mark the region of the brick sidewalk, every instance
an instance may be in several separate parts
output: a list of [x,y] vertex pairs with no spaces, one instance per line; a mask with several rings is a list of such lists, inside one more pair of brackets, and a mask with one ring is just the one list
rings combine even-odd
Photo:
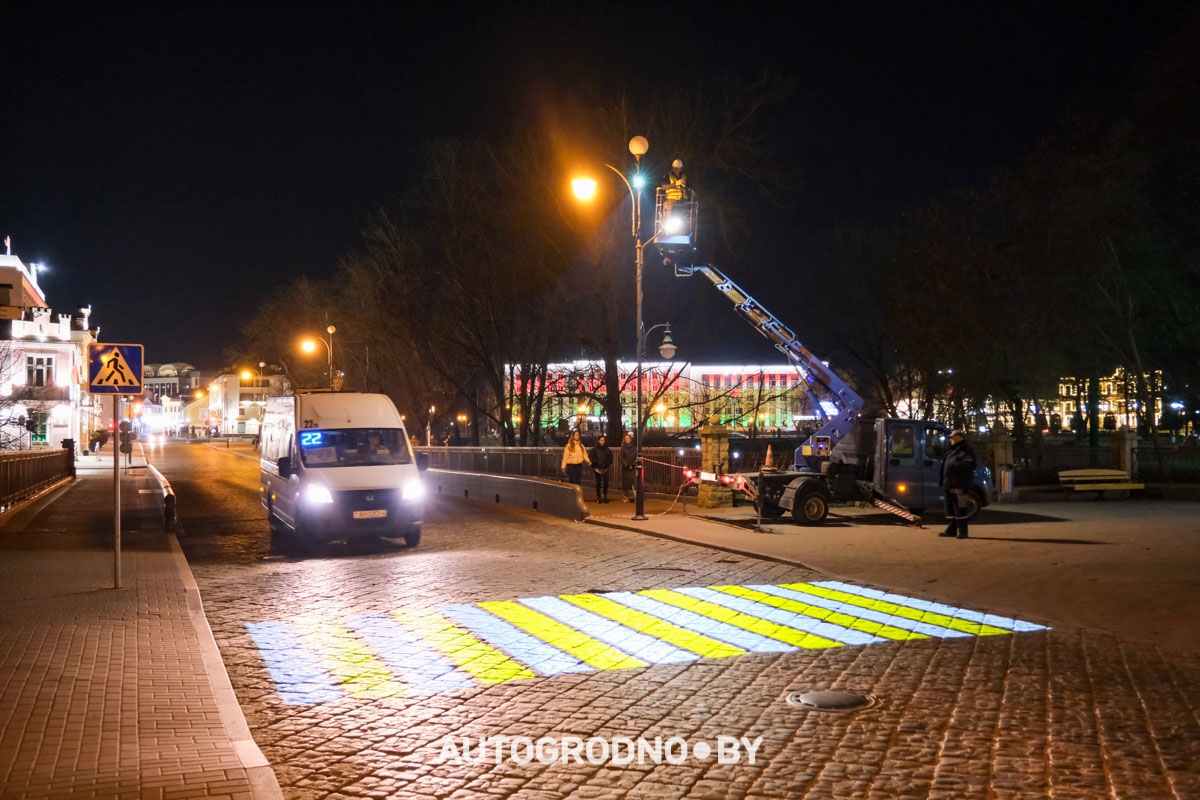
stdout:
[[236,735],[241,711],[224,704],[220,684],[225,672],[209,676],[213,660],[205,658],[207,646],[216,652],[202,612],[195,587],[174,537],[163,532],[156,481],[144,470],[126,471],[122,478],[122,589],[113,590],[113,531],[111,475],[99,460],[81,469],[81,477],[48,502],[10,518],[0,529],[0,795],[6,798],[65,797],[179,798],[200,796],[244,798],[278,796],[277,784],[252,740]]

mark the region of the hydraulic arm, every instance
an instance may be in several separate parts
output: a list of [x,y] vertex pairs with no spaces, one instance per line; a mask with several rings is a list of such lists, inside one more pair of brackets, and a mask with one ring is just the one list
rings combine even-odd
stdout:
[[827,457],[833,448],[853,427],[864,405],[864,400],[829,368],[799,342],[796,334],[721,271],[713,266],[675,266],[676,276],[687,276],[699,271],[732,303],[736,312],[766,338],[795,365],[804,380],[804,387],[822,421],[822,425],[802,446],[797,455],[797,462],[804,458],[810,467],[816,467],[822,457]]

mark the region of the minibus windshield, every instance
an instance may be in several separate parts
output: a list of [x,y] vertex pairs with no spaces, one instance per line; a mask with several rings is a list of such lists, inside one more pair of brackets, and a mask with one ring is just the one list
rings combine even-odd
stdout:
[[363,428],[355,429],[304,430],[297,433],[304,467],[332,467],[405,464],[410,463],[409,447],[402,430],[385,428]]

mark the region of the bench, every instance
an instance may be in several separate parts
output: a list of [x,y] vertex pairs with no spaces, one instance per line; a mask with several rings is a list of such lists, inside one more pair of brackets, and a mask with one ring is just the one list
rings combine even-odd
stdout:
[[1107,469],[1080,469],[1059,471],[1060,486],[1065,490],[1079,492],[1097,492],[1099,496],[1104,496],[1122,500],[1132,491],[1145,489],[1144,483],[1131,482],[1129,474],[1121,470]]

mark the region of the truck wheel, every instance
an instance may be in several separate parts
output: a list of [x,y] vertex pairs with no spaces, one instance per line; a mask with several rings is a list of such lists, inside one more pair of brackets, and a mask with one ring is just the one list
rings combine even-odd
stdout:
[[978,492],[974,490],[970,490],[965,493],[967,517],[968,520],[973,519],[980,511],[983,505]]
[[785,511],[777,505],[771,502],[767,501],[756,500],[754,505],[757,512],[761,513],[762,516],[768,518],[779,518],[783,516]]
[[404,534],[404,540],[407,546],[412,547],[416,547],[419,543],[421,539],[421,527],[417,527],[409,530]]
[[826,498],[820,491],[809,491],[799,496],[793,506],[793,515],[796,520],[806,525],[819,525],[827,518],[829,506]]

